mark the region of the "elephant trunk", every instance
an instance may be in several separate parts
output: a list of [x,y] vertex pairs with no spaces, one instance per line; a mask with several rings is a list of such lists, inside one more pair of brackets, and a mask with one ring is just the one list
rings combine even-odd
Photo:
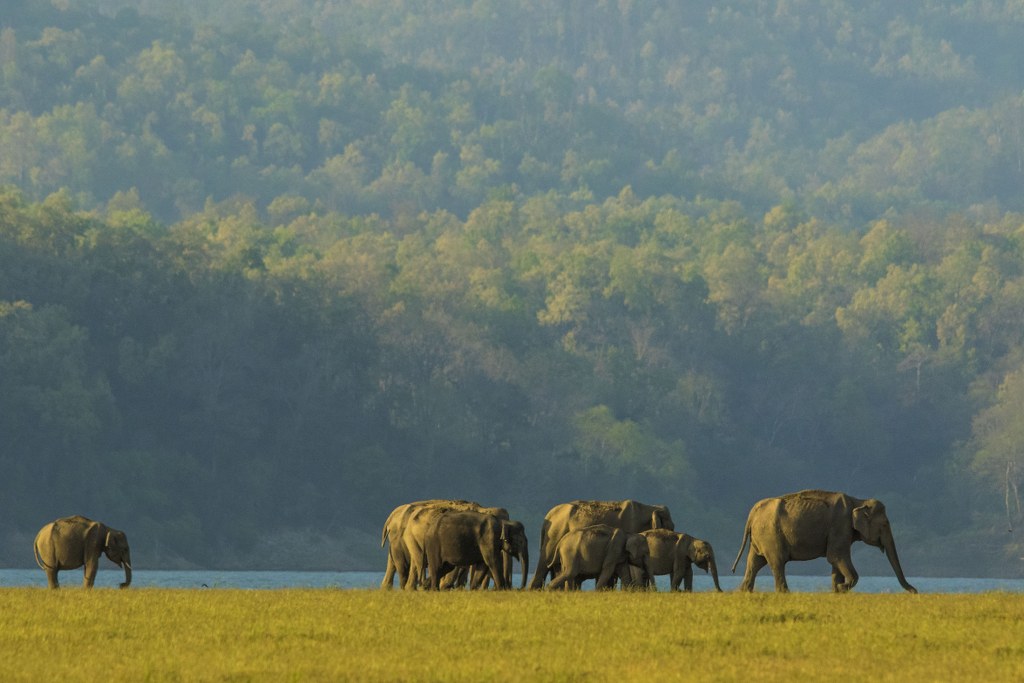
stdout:
[[130,586],[132,578],[132,570],[130,554],[129,552],[125,552],[121,559],[121,564],[125,573],[125,579],[124,583],[120,584],[120,588],[126,588]]
[[915,594],[918,592],[916,588],[910,584],[906,579],[900,563],[894,539],[890,533],[885,533],[882,539],[881,550],[885,553],[894,572],[901,586],[907,591]]
[[527,583],[527,578],[529,565],[528,550],[524,545],[519,555],[519,559],[522,575],[520,590],[525,590]]
[[715,588],[717,592],[722,592],[722,589],[720,588],[717,567],[714,555],[712,554],[708,561],[708,569],[711,574]]
[[[511,588],[511,584],[513,571],[513,557],[511,552],[507,551],[501,552],[502,558],[502,575],[504,583],[504,588]],[[502,588],[502,586],[496,586],[496,588]]]

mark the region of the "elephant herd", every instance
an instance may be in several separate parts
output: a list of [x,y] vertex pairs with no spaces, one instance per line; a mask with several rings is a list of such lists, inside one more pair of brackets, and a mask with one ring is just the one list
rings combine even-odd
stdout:
[[[715,553],[708,542],[677,531],[668,507],[634,501],[576,501],[555,505],[545,516],[541,527],[537,565],[529,588],[551,588],[578,589],[583,581],[594,579],[598,589],[613,587],[618,580],[624,586],[653,587],[655,576],[669,575],[671,590],[693,590],[693,565],[711,574],[716,590],[720,591]],[[392,588],[396,573],[401,587],[412,590],[422,587],[433,590],[461,585],[485,589],[492,581],[496,589],[511,589],[513,561],[519,561],[522,575],[521,589],[526,588],[529,559],[527,536],[523,524],[510,519],[507,509],[461,500],[428,500],[400,505],[389,514],[382,531],[381,546],[389,545],[383,588]],[[749,511],[733,572],[749,543],[746,567],[740,590],[752,591],[757,573],[767,564],[774,576],[776,592],[788,592],[785,563],[825,557],[831,566],[832,589],[840,593],[854,588],[859,578],[851,559],[851,546],[856,540],[879,548],[887,557],[900,585],[912,594],[917,592],[904,576],[884,504],[875,499],[860,499],[838,492],[807,490],[759,501]],[[129,587],[132,577],[131,556],[126,533],[81,516],[61,518],[42,527],[34,540],[35,561],[46,574],[49,588],[58,588],[58,571],[84,567],[84,587],[93,587],[101,554],[124,569],[125,581],[119,587]]]
[[[693,590],[693,565],[711,574],[716,590],[720,591],[714,551],[708,542],[677,531],[667,506],[634,501],[576,501],[556,505],[546,514],[541,527],[538,561],[529,588],[541,589],[549,578],[548,589],[578,590],[583,581],[594,579],[598,589],[612,588],[618,580],[623,586],[652,587],[656,575],[669,575],[671,590]],[[513,560],[520,562],[523,588],[527,587],[528,544],[523,524],[510,519],[507,509],[461,500],[428,500],[400,505],[386,518],[380,546],[390,543],[382,588],[392,589],[396,573],[402,588],[434,590],[468,584],[470,588],[485,588],[492,581],[497,589],[511,589]],[[749,512],[733,572],[749,542],[746,570],[739,589],[753,592],[756,574],[767,564],[774,575],[776,592],[788,592],[785,563],[825,557],[832,567],[832,589],[838,593],[852,589],[859,579],[851,560],[851,546],[855,540],[877,547],[886,555],[902,588],[912,593],[918,592],[904,577],[884,505],[876,499],[860,499],[838,492],[808,490],[758,501]]]

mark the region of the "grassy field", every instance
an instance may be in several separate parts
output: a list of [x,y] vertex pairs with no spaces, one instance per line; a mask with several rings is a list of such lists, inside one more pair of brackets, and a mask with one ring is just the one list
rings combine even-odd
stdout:
[[1024,594],[949,595],[634,593],[412,593],[333,589],[260,591],[151,589],[105,590],[11,588],[0,590],[0,657],[3,680],[239,681],[254,680],[335,681],[590,681],[737,680],[1024,681]]

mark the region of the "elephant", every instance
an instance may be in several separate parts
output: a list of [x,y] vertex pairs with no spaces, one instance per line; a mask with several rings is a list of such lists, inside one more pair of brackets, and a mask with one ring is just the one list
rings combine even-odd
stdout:
[[538,565],[530,585],[531,589],[540,589],[549,574],[553,575],[557,569],[550,564],[556,557],[554,550],[561,538],[570,531],[597,524],[604,524],[632,533],[658,528],[675,529],[668,507],[661,505],[651,505],[628,499],[620,501],[585,501],[579,500],[554,506],[545,516],[540,536]]
[[[710,543],[686,534],[664,529],[653,529],[645,531],[640,534],[647,541],[650,557],[649,565],[651,575],[670,575],[670,589],[677,592],[682,582],[685,592],[691,592],[693,588],[693,564],[711,574],[716,591],[721,592],[714,552]],[[637,572],[633,570],[635,581]]]
[[606,524],[598,524],[570,531],[562,536],[555,547],[549,565],[551,569],[560,568],[560,572],[553,578],[548,588],[552,590],[564,586],[566,590],[578,589],[583,580],[595,578],[597,590],[613,587],[616,576],[626,585],[633,583],[629,567],[637,567],[641,572],[641,580],[647,580],[650,576],[650,553],[646,540],[640,534],[628,532]]
[[[502,520],[503,533],[507,542],[502,547],[503,559],[503,573],[507,587],[512,587],[512,564],[511,559],[517,559],[520,563],[522,574],[522,582],[520,589],[525,589],[528,572],[528,543],[524,526],[521,522],[512,520]],[[487,589],[490,584],[490,575],[485,564],[480,563],[471,567],[459,567],[445,575],[442,581],[442,588],[453,588],[468,585],[470,589]]]
[[49,588],[54,589],[59,587],[58,572],[84,566],[83,586],[88,589],[93,587],[99,566],[100,556],[104,554],[113,562],[124,569],[125,579],[119,588],[126,588],[131,585],[132,571],[129,545],[125,533],[82,516],[72,516],[55,520],[41,528],[34,540],[34,552],[37,563],[46,574]]
[[[390,540],[385,574],[381,585],[382,589],[392,589],[394,581],[394,575],[398,574],[400,587],[405,587],[408,580],[409,570],[412,560],[402,542],[405,526],[418,510],[426,508],[433,509],[468,510],[484,512],[505,520],[509,519],[509,514],[504,508],[483,506],[473,501],[446,499],[432,499],[400,505],[392,511],[385,522],[382,532],[381,548]],[[506,572],[512,572],[510,563]]]
[[851,546],[854,541],[861,541],[879,548],[887,557],[901,586],[908,592],[918,592],[905,578],[883,502],[874,499],[859,499],[840,492],[806,490],[777,497],[764,499],[754,504],[748,515],[739,552],[732,567],[734,572],[749,539],[750,547],[741,590],[753,591],[757,572],[767,564],[773,573],[776,592],[788,592],[784,565],[791,560],[802,561],[824,556],[832,567],[832,584],[834,592],[846,592],[856,585],[859,577],[851,561]]
[[[403,521],[401,527],[401,536],[391,538],[390,556],[394,557],[394,565],[400,579],[400,586],[406,590],[415,590],[421,587],[427,587],[427,571],[426,539],[439,517],[454,509],[432,506],[413,507]],[[382,586],[387,589],[391,586]]]
[[511,536],[522,530],[522,525],[515,525],[489,514],[473,511],[445,511],[432,516],[423,539],[424,550],[429,568],[429,589],[440,590],[442,578],[449,572],[458,567],[471,567],[484,565],[497,590],[504,590],[510,587],[506,579],[502,558],[504,554],[513,552],[513,547],[521,547],[525,559],[526,546],[525,531],[521,538],[512,540]]
[[[507,546],[503,546],[501,556],[503,581],[511,586],[512,558],[518,559],[523,569],[524,585],[528,562],[528,545],[524,528],[521,522],[504,519],[500,515],[508,516],[504,508],[491,508],[467,509],[466,505],[459,504],[451,506],[437,504],[418,507],[411,510],[404,520],[401,539],[392,539],[392,547],[398,559],[396,563],[400,572],[403,561],[407,562],[403,587],[412,591],[424,584],[427,570],[433,573],[433,568],[429,564],[426,541],[437,522],[442,516],[459,512],[473,512],[493,518],[503,526],[502,533],[509,541]],[[455,567],[453,571],[446,573],[441,588],[449,588],[465,584],[467,579],[474,588],[485,586],[490,577],[489,569],[484,565],[463,564]],[[498,516],[491,511],[498,511]]]
[[[501,521],[504,527],[503,534],[507,542],[507,548],[505,552],[505,583],[512,586],[512,565],[511,558],[519,559],[519,568],[522,572],[522,583],[519,587],[519,591],[526,588],[526,578],[529,573],[529,544],[526,539],[526,527],[519,521],[511,519]],[[484,589],[486,581],[478,565],[476,569],[483,579]]]

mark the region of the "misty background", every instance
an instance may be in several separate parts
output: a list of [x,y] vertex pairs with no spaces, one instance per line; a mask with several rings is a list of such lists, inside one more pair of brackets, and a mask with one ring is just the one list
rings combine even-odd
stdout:
[[[30,566],[33,534],[55,517],[81,513],[127,531],[138,568],[383,569],[380,529],[392,507],[413,500],[452,496],[507,507],[535,543],[545,511],[567,500],[633,498],[669,506],[679,529],[712,542],[724,566],[737,552],[746,512],[757,499],[810,487],[884,500],[908,576],[1023,576],[1024,374],[1024,7],[1016,1],[899,3],[783,0],[735,3],[653,0],[211,1],[9,0],[0,19],[0,496],[9,521],[0,535],[0,564]],[[890,573],[882,555],[863,547],[855,557],[862,574]]]

